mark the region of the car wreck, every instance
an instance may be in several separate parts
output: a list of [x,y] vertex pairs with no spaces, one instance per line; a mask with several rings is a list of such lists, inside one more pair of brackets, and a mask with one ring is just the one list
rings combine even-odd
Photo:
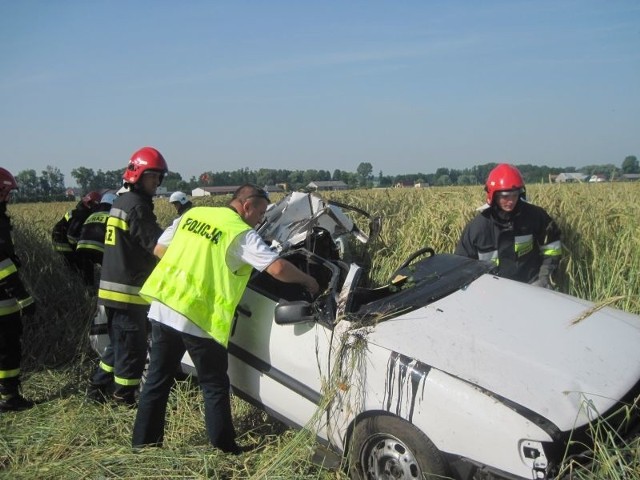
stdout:
[[[546,479],[555,477],[564,458],[588,459],[591,423],[602,419],[621,439],[639,434],[638,405],[640,394],[640,317],[553,291],[493,276],[492,264],[422,248],[404,262],[384,286],[368,287],[366,266],[354,252],[354,245],[366,245],[380,230],[380,221],[360,210],[310,194],[293,193],[271,206],[257,232],[282,256],[318,279],[322,293],[313,299],[298,286],[281,283],[264,273],[254,272],[239,306],[229,345],[229,375],[234,393],[289,425],[312,429],[325,452],[348,465],[351,478],[424,478],[430,475],[463,479]],[[352,217],[365,215],[370,227],[362,232]],[[184,372],[196,373],[187,354],[183,360]],[[632,415],[619,415],[620,409],[635,405]]]

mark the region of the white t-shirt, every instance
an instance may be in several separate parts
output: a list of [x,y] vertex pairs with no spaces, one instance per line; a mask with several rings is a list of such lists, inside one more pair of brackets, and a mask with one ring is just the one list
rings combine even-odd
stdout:
[[[263,271],[278,258],[278,254],[269,248],[255,230],[251,229],[237,236],[229,247],[226,257],[227,264],[232,271],[236,271],[245,264],[249,264],[258,271]],[[148,313],[149,318],[164,324],[181,332],[200,337],[209,338],[212,337],[186,317],[158,301],[153,300]],[[164,231],[157,243],[163,246],[169,247],[180,219],[179,217]]]

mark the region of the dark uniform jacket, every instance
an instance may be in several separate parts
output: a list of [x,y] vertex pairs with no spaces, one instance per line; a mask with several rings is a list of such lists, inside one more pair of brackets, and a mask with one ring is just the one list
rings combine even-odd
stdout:
[[109,217],[109,211],[112,205],[102,204],[98,211],[91,214],[85,221],[82,227],[76,249],[77,253],[86,256],[93,264],[102,264],[104,248],[104,243],[107,221]]
[[138,294],[141,286],[156,265],[156,259],[153,250],[162,232],[154,213],[152,198],[136,191],[132,191],[123,194],[116,199],[111,209],[106,229],[103,261],[98,295],[100,304],[113,308],[124,309],[149,305]]
[[78,242],[83,224],[92,212],[92,210],[84,205],[81,200],[74,209],[67,212],[62,219],[57,222],[52,231],[52,241],[54,249],[61,253],[70,253],[74,251]]
[[509,213],[500,211],[497,207],[489,207],[480,212],[465,228],[454,252],[459,255],[482,260],[490,260],[498,266],[498,276],[529,283],[538,279],[538,275],[549,275],[558,265],[562,251],[559,228],[543,208],[519,200],[513,212]]
[[0,321],[15,319],[19,319],[22,313],[26,313],[35,306],[33,299],[24,286],[19,277],[18,270],[20,266],[20,262],[16,256],[13,243],[11,236],[11,225],[10,220],[5,211],[6,207],[6,203],[0,203]]

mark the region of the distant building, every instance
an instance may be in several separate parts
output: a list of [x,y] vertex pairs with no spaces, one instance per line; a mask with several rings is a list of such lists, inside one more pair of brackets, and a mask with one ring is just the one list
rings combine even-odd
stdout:
[[640,179],[640,174],[632,173],[634,174],[623,174],[620,176],[621,180],[626,181],[639,181]]
[[565,172],[558,174],[555,178],[555,182],[558,183],[579,182],[583,182],[587,180],[589,176],[581,173],[573,172]]
[[192,196],[195,197],[218,195],[233,194],[240,186],[211,186],[209,187],[199,187],[192,190]]
[[596,175],[592,175],[589,179],[589,183],[596,183],[603,182],[607,181],[604,175],[598,174]]
[[65,190],[65,196],[69,198],[71,200],[79,200],[82,196],[82,191],[78,188],[74,188],[70,187]]
[[406,181],[402,182],[397,182],[394,186],[394,188],[412,188],[416,185],[412,182],[409,182]]
[[307,189],[317,191],[324,191],[345,190],[349,188],[347,184],[342,181],[314,181],[309,183],[306,187]]
[[268,193],[284,193],[285,189],[280,185],[267,185],[262,188]]

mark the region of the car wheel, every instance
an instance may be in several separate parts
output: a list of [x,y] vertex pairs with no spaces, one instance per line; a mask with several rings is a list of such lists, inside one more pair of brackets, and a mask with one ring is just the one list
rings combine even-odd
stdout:
[[441,478],[446,477],[448,473],[448,467],[442,455],[428,437],[407,421],[393,416],[378,416],[364,419],[357,424],[354,430],[349,451],[350,474],[352,478],[369,480]]

